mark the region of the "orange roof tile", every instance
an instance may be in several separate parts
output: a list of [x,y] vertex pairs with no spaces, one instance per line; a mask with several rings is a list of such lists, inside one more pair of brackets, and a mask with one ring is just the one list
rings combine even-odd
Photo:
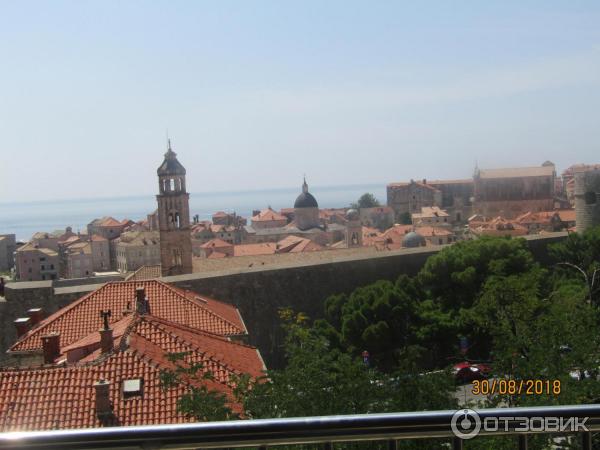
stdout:
[[197,329],[223,335],[245,334],[246,330],[241,320],[232,322],[215,312],[215,308],[227,308],[235,310],[234,306],[223,303],[197,295],[193,297],[183,295],[180,290],[158,280],[111,282],[85,296],[46,318],[22,337],[10,348],[8,352],[37,351],[42,349],[41,336],[51,332],[59,332],[61,347],[70,345],[100,327],[102,321],[98,313],[102,310],[112,310],[111,323],[118,321],[122,316],[121,312],[135,307],[136,301],[135,291],[138,286],[143,286],[153,315],[170,321]]
[[98,224],[98,226],[103,227],[110,227],[121,226],[124,224],[123,223],[118,221],[112,217],[107,217]]
[[261,211],[255,216],[253,216],[251,220],[256,222],[265,221],[287,221],[286,217],[276,212],[270,208],[268,208]]
[[419,226],[414,230],[419,234],[424,237],[441,236],[448,236],[453,234],[452,232],[440,227],[423,226]]
[[204,249],[212,248],[216,248],[231,247],[234,245],[229,243],[218,238],[215,238],[201,245],[200,248],[206,248]]
[[558,210],[556,211],[558,214],[562,222],[575,222],[576,220],[576,214],[575,210],[571,209],[569,210]]
[[152,279],[159,278],[162,276],[161,265],[152,265],[148,266],[144,265],[146,266],[142,266],[126,278],[125,281],[136,281]]
[[[202,332],[148,315],[141,316],[135,315],[112,353],[102,356],[99,351],[86,358],[86,362],[67,366],[44,367],[35,369],[0,369],[0,432],[13,431],[80,428],[161,424],[190,422],[195,420],[178,412],[177,401],[185,391],[185,384],[167,389],[163,388],[160,380],[161,370],[175,368],[165,355],[178,351],[186,354],[182,363],[201,363],[203,372],[211,372],[213,379],[201,381],[211,390],[217,390],[226,394],[234,411],[240,411],[240,405],[236,404],[232,392],[234,385],[233,375],[246,373],[255,378],[263,374],[264,366],[257,350],[252,347],[230,341],[222,337]],[[99,420],[95,411],[95,383],[102,379],[110,382],[109,396],[112,406],[113,415],[105,423]],[[141,395],[125,398],[122,387],[124,380],[143,379]]]
[[276,251],[277,244],[273,243],[257,243],[253,244],[243,244],[234,246],[234,256],[250,256],[263,255],[274,254]]

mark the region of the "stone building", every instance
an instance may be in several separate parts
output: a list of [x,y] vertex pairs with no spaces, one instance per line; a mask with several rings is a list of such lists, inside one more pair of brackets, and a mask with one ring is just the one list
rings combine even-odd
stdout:
[[103,237],[108,240],[111,240],[119,237],[129,223],[129,221],[125,220],[121,222],[110,216],[106,216],[95,220],[94,220],[87,225],[87,231],[89,236],[94,235],[98,235]]
[[252,228],[257,229],[266,229],[282,227],[288,224],[288,219],[284,216],[276,212],[270,207],[269,207],[254,215],[251,219],[251,224]]
[[16,238],[14,234],[2,234],[0,237],[0,272],[10,271],[14,267],[15,263],[14,258],[14,253],[16,250]]
[[[378,207],[363,208],[359,208],[360,220],[363,226],[375,228],[382,231],[394,225],[395,219],[394,210],[388,206],[376,206]],[[334,218],[338,216],[333,215]]]
[[395,218],[397,222],[403,222],[410,221],[410,214],[420,211],[422,207],[438,206],[442,206],[442,192],[438,189],[428,184],[426,180],[419,182],[412,180],[408,183],[390,183],[387,187],[387,205],[391,207],[395,213]]
[[69,245],[65,252],[65,259],[64,268],[65,278],[83,278],[93,276],[93,260],[91,243],[86,241],[81,241]]
[[192,249],[190,225],[189,200],[189,193],[187,193],[185,180],[186,170],[177,159],[169,140],[163,163],[157,170],[159,181],[159,192],[157,196],[160,237],[160,250],[161,264],[163,276],[192,273]]
[[436,206],[431,207],[422,207],[420,212],[411,214],[412,224],[416,226],[424,226],[449,227],[451,224],[451,218],[449,214],[444,210]]
[[446,211],[449,215],[449,221],[453,223],[466,223],[467,219],[472,215],[473,209],[474,183],[473,179],[459,179],[457,180],[442,180],[426,181],[428,185],[433,187],[441,192],[441,204],[432,206],[438,206]]
[[510,219],[529,211],[533,212],[548,211],[554,209],[555,187],[555,180],[556,176],[555,167],[552,163],[546,162],[543,166],[496,169],[476,169],[474,177],[474,208],[476,213],[488,216],[501,216]]
[[117,265],[116,269],[120,272],[129,272],[134,271],[143,266],[151,266],[161,264],[161,249],[159,233],[155,231],[133,231],[122,233],[120,237],[113,241],[115,246],[115,250]]
[[32,241],[16,249],[16,275],[18,280],[23,281],[37,281],[58,279],[59,275],[60,261],[59,255],[57,251],[49,248],[41,247]]
[[578,233],[584,233],[588,228],[600,225],[600,169],[593,169],[581,168],[575,171],[575,187],[574,191],[576,218],[576,228]]

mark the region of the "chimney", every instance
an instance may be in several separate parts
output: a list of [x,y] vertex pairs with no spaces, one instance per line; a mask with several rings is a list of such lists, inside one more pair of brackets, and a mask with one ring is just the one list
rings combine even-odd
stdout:
[[16,327],[17,337],[20,337],[27,333],[30,328],[30,321],[31,321],[29,317],[21,317],[23,318],[19,318],[14,321],[15,327]]
[[103,319],[103,328],[99,330],[100,334],[101,353],[104,354],[109,353],[114,349],[113,330],[109,327],[108,319],[111,315],[111,310],[106,311],[101,311],[100,315]]
[[27,311],[30,321],[30,326],[32,327],[38,324],[43,318],[43,309],[41,308],[32,308]]
[[150,313],[150,306],[145,294],[145,289],[142,285],[136,288],[136,310],[138,314],[143,314]]
[[54,332],[48,334],[41,337],[43,349],[44,364],[49,364],[53,363],[56,358],[60,355],[60,335],[58,332]]
[[112,414],[112,407],[109,394],[110,388],[110,382],[102,379],[95,383],[94,382],[95,394],[95,407],[97,416],[102,419],[106,418]]

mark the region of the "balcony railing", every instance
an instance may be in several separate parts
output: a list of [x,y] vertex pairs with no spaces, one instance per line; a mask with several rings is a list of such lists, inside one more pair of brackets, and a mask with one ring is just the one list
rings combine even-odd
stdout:
[[[451,438],[453,449],[462,449],[464,441],[454,435],[451,426],[452,418],[456,411],[422,412],[307,417],[301,418],[230,421],[186,424],[29,432],[0,433],[0,449],[95,449],[106,448],[177,449],[258,447],[264,450],[269,446],[304,444],[321,444],[328,450],[337,442],[386,441],[390,450],[396,449],[398,441],[428,438]],[[583,450],[592,450],[592,432],[600,430],[600,405],[552,407],[483,409],[476,411],[483,422],[487,418],[502,418],[505,424],[500,431],[486,431],[483,427],[475,439],[481,436],[508,435],[506,439],[513,439],[517,449],[527,449],[528,438],[532,433],[518,432],[521,422],[509,418],[586,418],[586,431],[570,434],[581,441]],[[541,430],[537,433],[548,433]]]

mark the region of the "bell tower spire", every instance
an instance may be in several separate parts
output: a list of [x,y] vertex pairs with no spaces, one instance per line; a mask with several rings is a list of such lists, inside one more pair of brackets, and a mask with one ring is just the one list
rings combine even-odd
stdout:
[[171,142],[167,137],[167,151],[164,156],[164,160],[157,172],[159,183],[159,192],[157,196],[162,275],[165,276],[192,273],[192,256],[190,226],[189,195],[186,190],[186,171],[177,158],[176,152],[172,151]]

